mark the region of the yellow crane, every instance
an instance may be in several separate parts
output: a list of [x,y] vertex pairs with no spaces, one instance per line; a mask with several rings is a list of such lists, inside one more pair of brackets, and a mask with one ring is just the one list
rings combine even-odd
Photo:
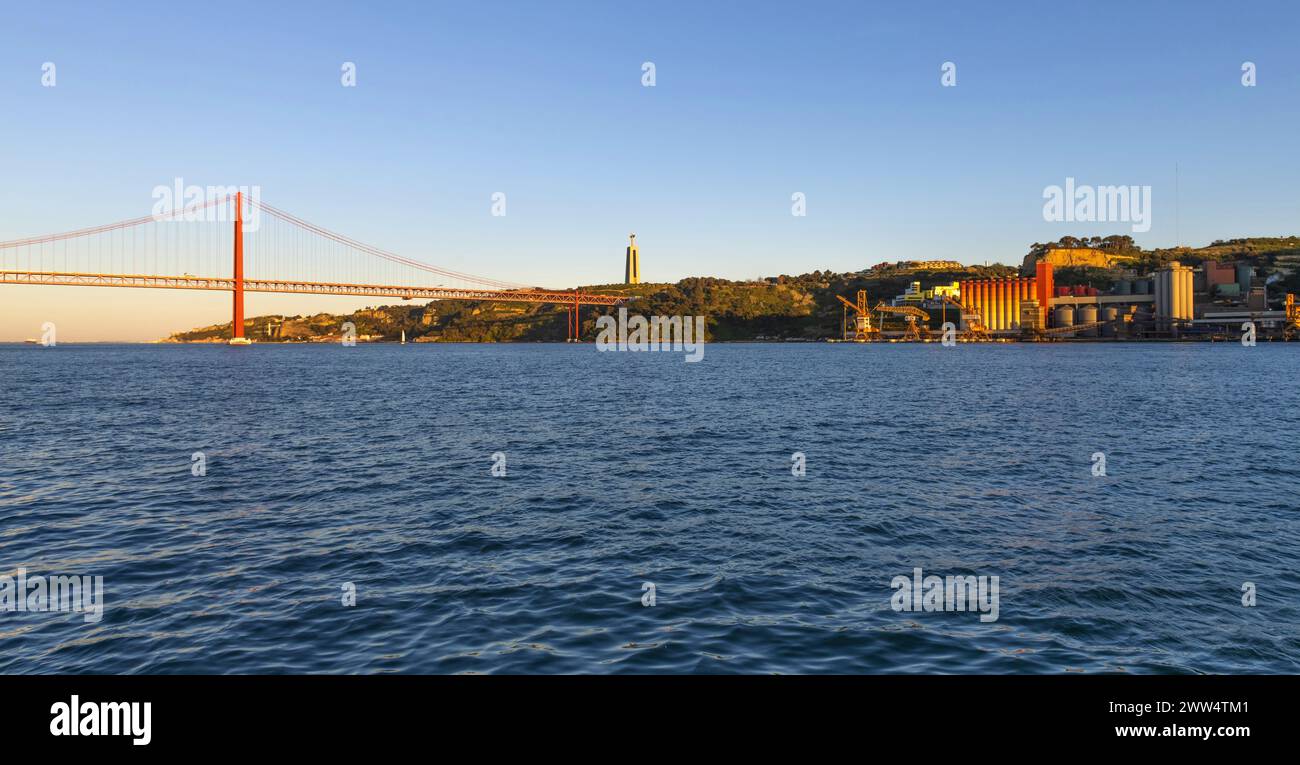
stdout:
[[856,304],[838,295],[836,297],[844,306],[844,335],[847,340],[847,313],[850,308],[857,313],[854,318],[854,341],[863,342],[879,338],[879,330],[872,326],[870,315],[867,308],[867,295],[865,290],[859,290],[857,294],[857,300]]
[[883,314],[888,313],[906,317],[907,325],[902,340],[907,341],[924,341],[929,335],[928,323],[930,318],[928,313],[918,308],[911,306],[894,306],[881,302],[876,306],[874,310],[882,314],[881,324],[883,328]]
[[944,303],[953,305],[959,312],[960,319],[965,322],[967,328],[965,334],[964,339],[971,342],[988,341],[992,340],[991,332],[984,326],[980,313],[966,307],[960,300],[947,296],[942,296]]

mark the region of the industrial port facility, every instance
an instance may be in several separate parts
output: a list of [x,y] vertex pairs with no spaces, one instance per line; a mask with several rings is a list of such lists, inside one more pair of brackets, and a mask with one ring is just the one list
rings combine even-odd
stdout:
[[1040,261],[1035,265],[1034,276],[963,280],[924,289],[915,281],[904,294],[870,307],[865,291],[859,291],[855,301],[842,297],[844,341],[941,341],[944,329],[955,330],[958,341],[1125,340],[1238,340],[1250,327],[1259,341],[1300,339],[1300,308],[1293,294],[1286,294],[1280,309],[1269,310],[1268,280],[1257,275],[1251,263],[1206,262],[1195,268],[1174,261],[1152,274],[1118,279],[1104,292],[1092,286],[1055,284],[1053,263]]

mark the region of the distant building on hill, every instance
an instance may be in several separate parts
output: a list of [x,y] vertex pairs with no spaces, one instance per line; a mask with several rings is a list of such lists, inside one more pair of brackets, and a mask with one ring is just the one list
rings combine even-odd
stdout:
[[890,272],[895,273],[908,273],[922,271],[964,271],[969,267],[956,261],[946,260],[926,260],[924,261],[899,261],[895,263],[883,262],[871,267],[868,271],[876,273]]

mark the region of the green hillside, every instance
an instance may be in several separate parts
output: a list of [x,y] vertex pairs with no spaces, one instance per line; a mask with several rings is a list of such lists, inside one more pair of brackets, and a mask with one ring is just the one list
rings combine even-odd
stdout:
[[[755,281],[734,281],[705,277],[688,278],[673,284],[589,285],[579,288],[585,292],[628,296],[628,313],[646,315],[698,315],[706,317],[708,340],[816,340],[839,337],[844,314],[836,294],[853,301],[859,289],[866,289],[871,306],[902,293],[911,281],[918,278],[927,287],[959,280],[1015,276],[1019,268],[993,264],[943,272],[912,273],[891,268],[862,272],[838,273],[818,271],[798,276],[783,275]],[[353,322],[359,342],[397,341],[404,330],[409,342],[562,342],[567,335],[567,306],[446,300],[373,307],[347,315],[261,316],[246,320],[245,335],[259,342],[336,342],[341,338],[343,322]],[[1109,249],[1125,254],[1123,269],[1150,270],[1174,259],[1192,264],[1205,260],[1248,259],[1268,273],[1280,273],[1283,281],[1271,290],[1275,297],[1285,291],[1300,292],[1300,237],[1255,238],[1217,241],[1206,247],[1142,251],[1126,236],[1063,239],[1058,243],[1032,245],[1031,256],[1050,247],[1076,246]],[[1103,288],[1122,274],[1121,267],[1058,269],[1057,284],[1086,283]],[[220,342],[231,336],[228,323],[177,333],[167,339],[172,342]],[[584,339],[594,339],[596,317],[618,310],[584,305],[582,313]],[[932,315],[931,328],[938,328],[942,317]]]

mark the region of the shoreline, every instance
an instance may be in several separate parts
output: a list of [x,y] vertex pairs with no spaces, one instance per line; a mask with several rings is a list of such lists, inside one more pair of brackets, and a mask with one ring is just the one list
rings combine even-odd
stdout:
[[[983,341],[958,340],[956,345],[978,345],[989,346],[1012,345],[1133,345],[1156,344],[1240,344],[1240,338],[1220,338],[1196,337],[1191,338],[1060,338],[1049,340],[1006,338]],[[864,341],[831,339],[809,340],[765,340],[708,340],[708,345],[942,345],[940,340],[913,341],[898,339]],[[501,346],[572,345],[576,343],[564,341],[431,341],[402,343],[396,340],[357,341],[356,345],[394,345],[482,345]],[[57,346],[125,345],[140,346],[230,346],[227,340],[182,341],[166,340],[158,341],[100,340],[94,341],[58,341]],[[249,344],[253,346],[331,346],[340,344],[338,340],[329,341],[263,342],[255,341]],[[1256,343],[1283,344],[1300,342],[1300,338],[1291,341],[1281,337],[1258,337]],[[9,346],[29,347],[36,349],[44,347],[24,341],[0,341],[0,347]],[[595,340],[582,340],[576,345],[594,345]]]

